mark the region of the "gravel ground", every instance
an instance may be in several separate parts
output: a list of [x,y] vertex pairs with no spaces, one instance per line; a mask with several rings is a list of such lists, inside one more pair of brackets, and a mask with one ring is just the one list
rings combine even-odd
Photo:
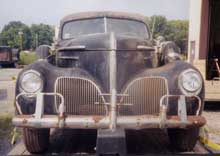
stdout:
[[14,106],[15,86],[15,80],[18,74],[21,70],[22,69],[12,69],[8,68],[6,69],[0,69],[0,155],[2,156],[7,154],[13,146],[10,143],[10,141],[12,137],[12,133],[13,127],[11,122],[11,118],[14,113]]
[[209,111],[205,111],[203,114],[207,121],[207,126],[210,132],[220,134],[220,120],[219,122],[220,118],[220,110],[218,110],[218,112]]
[[206,126],[205,126],[209,133],[208,132],[208,136],[213,142],[218,143],[220,144],[220,103],[212,102],[207,102],[205,106],[205,111],[203,112],[203,116],[206,118],[207,122]]
[[12,69],[8,68],[6,69],[0,69],[0,115],[2,115],[13,114],[14,110],[14,105],[15,87],[15,80],[18,74],[21,70],[22,69]]
[[0,67],[0,81],[3,80],[11,80],[12,77],[17,77],[18,73],[23,69],[9,68],[3,68],[1,69]]

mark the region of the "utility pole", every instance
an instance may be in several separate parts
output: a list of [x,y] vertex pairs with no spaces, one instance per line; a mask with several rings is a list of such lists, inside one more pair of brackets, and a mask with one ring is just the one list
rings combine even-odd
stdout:
[[153,20],[152,25],[153,23],[152,27],[151,34],[151,40],[153,40],[155,28],[156,17],[154,16],[153,15]]
[[20,31],[18,33],[20,37],[20,48],[22,52],[23,49],[23,33],[24,32]]
[[38,34],[35,34],[35,48],[39,47],[38,46]]

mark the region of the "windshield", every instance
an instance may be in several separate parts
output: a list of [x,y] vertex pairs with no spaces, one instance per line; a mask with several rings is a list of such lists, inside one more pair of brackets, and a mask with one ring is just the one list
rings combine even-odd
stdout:
[[140,37],[147,39],[149,38],[149,34],[146,25],[143,23],[138,21],[126,19],[106,18],[106,20],[103,18],[97,18],[93,19],[88,19],[84,20],[72,21],[67,23],[63,26],[62,35],[62,39],[68,39],[77,37],[82,35],[100,33],[114,32],[117,35],[122,35]]
[[123,19],[109,18],[107,20],[107,31],[110,32],[115,32],[115,34],[120,35],[135,36],[139,37],[148,38],[148,32],[145,24],[144,23],[132,20]]
[[105,28],[104,23],[104,19],[102,18],[96,18],[98,19],[93,19],[81,20],[69,22],[64,25],[63,29],[62,38],[64,39],[75,38],[75,37],[87,34],[102,33],[106,30],[103,29]]

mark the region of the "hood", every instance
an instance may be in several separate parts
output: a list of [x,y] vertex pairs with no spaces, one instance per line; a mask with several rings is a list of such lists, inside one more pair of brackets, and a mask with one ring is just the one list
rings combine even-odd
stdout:
[[[81,36],[77,38],[69,40],[64,40],[61,42],[59,42],[58,48],[58,52],[56,56],[57,60],[57,66],[65,68],[71,68],[73,67],[82,69],[86,71],[99,81],[102,85],[108,92],[109,88],[109,75],[111,63],[110,58],[111,49],[110,34],[95,34],[91,35]],[[148,68],[153,68],[157,66],[157,61],[154,49],[152,49],[149,42],[141,38],[130,37],[126,36],[116,36],[117,47],[116,50],[117,74],[117,85],[118,89],[122,88],[122,87],[128,80],[141,71]],[[139,48],[142,47],[142,49]]]

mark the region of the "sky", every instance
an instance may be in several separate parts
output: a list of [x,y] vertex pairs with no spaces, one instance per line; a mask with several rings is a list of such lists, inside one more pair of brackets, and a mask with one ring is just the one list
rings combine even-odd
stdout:
[[0,0],[0,31],[9,21],[20,21],[28,25],[42,23],[53,25],[58,25],[61,18],[66,15],[76,12],[91,11],[121,11],[125,12],[138,13],[146,16],[159,15],[163,15],[170,19],[188,19],[189,13],[189,0]]

